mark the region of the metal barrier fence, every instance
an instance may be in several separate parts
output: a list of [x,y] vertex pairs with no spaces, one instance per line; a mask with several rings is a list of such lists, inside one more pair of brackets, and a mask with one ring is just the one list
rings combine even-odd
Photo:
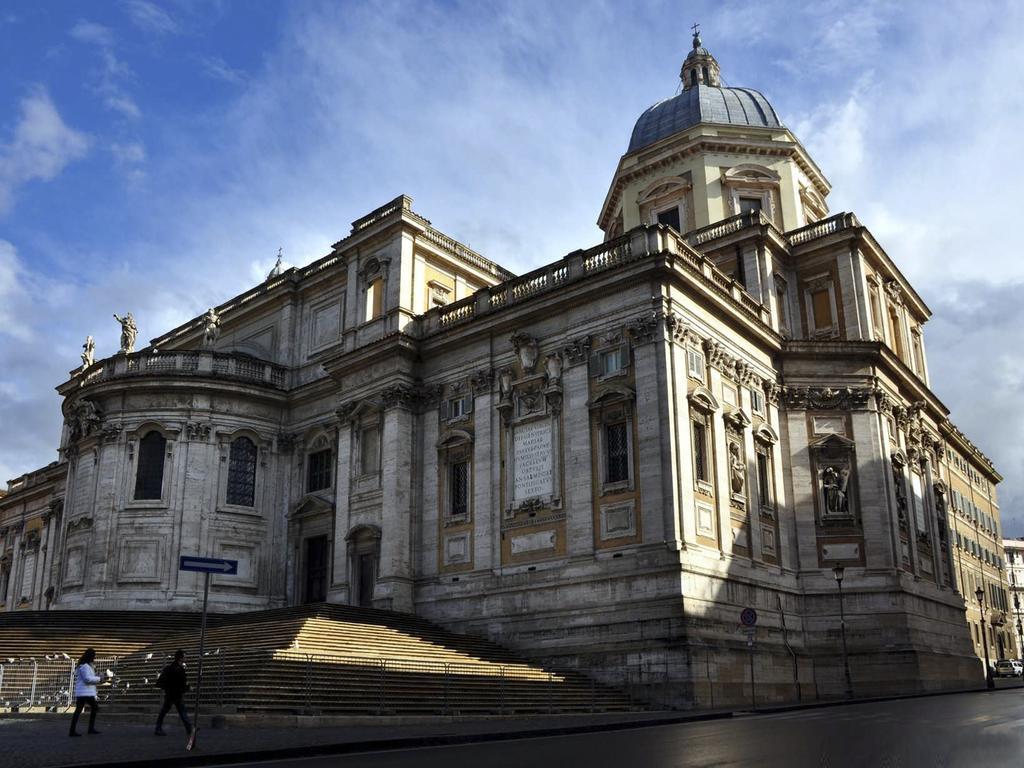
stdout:
[[[583,670],[548,669],[517,662],[484,661],[461,663],[427,659],[311,654],[294,651],[217,649],[205,653],[201,705],[204,712],[284,711],[302,714],[402,714],[453,715],[463,713],[511,714],[517,712],[589,712],[634,708],[633,699],[585,674]],[[73,688],[74,661],[61,655],[44,659],[20,659],[0,665],[0,706],[5,710],[63,711],[74,703]],[[94,667],[104,683],[98,687],[98,698],[108,712],[146,711],[157,707],[162,693],[155,684],[170,655],[158,652],[97,660]],[[189,682],[195,686],[195,653],[188,663]],[[186,699],[190,709],[194,702],[190,692]]]
[[[0,664],[0,708],[11,711],[38,709],[46,711],[63,711],[74,704],[74,676],[77,662],[65,654],[56,654],[37,658],[6,658]],[[106,684],[97,688],[98,700],[107,700],[113,688],[118,661],[117,657],[98,659],[94,662],[94,668]]]

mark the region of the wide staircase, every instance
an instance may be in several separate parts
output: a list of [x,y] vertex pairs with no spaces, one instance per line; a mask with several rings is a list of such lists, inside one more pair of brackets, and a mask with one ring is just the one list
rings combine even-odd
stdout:
[[[203,664],[202,707],[204,712],[342,715],[493,715],[606,711],[632,709],[629,698],[576,672],[541,668],[500,646],[480,638],[454,634],[413,615],[327,604],[214,617],[208,623]],[[199,639],[198,627],[193,622],[133,646],[115,659],[102,659],[100,674],[109,678],[100,695],[113,711],[132,712],[153,711],[159,704],[161,692],[154,686],[160,671],[179,647],[186,651],[190,684],[195,685]],[[135,622],[135,614],[124,612],[122,625]],[[0,648],[12,647],[2,639],[5,627],[0,619]],[[122,627],[120,643],[129,636]],[[100,640],[92,644],[100,651]]]

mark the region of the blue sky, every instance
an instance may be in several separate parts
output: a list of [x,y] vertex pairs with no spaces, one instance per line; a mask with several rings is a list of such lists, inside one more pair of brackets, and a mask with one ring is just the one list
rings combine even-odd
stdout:
[[1006,534],[1024,536],[1024,364],[1018,351],[1024,341],[1024,261],[1016,232],[1022,160],[1024,6],[1018,3],[658,2],[202,2],[195,0],[42,3],[14,1],[0,5],[0,480],[53,461],[61,423],[55,387],[76,364],[85,334],[96,336],[98,357],[116,352],[118,328],[110,313],[132,310],[146,340],[263,279],[281,246],[288,264],[303,264],[326,253],[354,219],[403,192],[436,226],[519,272],[600,240],[594,222],[618,158],[642,109],[674,93],[692,22],[697,20],[728,84],[759,88],[808,148],[832,182],[831,210],[853,210],[869,226],[936,312],[925,335],[934,387],[960,425],[1006,474],[1001,496]]

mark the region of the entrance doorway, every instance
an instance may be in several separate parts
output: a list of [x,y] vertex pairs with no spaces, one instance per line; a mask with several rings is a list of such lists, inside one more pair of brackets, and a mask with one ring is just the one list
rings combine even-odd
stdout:
[[352,530],[347,536],[351,583],[351,602],[360,607],[373,607],[373,601],[378,568],[380,547],[380,531],[377,527],[364,525]]
[[372,607],[375,582],[376,564],[376,557],[372,554],[362,554],[358,556],[358,605],[361,607]]
[[305,539],[305,572],[303,597],[305,603],[322,602],[326,600],[327,590],[328,561],[328,539],[327,535],[322,535]]

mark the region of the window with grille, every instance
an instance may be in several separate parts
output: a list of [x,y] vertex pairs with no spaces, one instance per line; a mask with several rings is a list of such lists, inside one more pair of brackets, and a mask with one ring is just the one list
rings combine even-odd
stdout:
[[236,439],[230,444],[229,463],[226,500],[228,504],[250,507],[254,506],[257,457],[257,447],[250,438],[242,436]]
[[629,457],[627,425],[625,421],[605,425],[606,483],[617,483],[629,481]]
[[134,497],[137,500],[159,500],[162,496],[162,487],[166,446],[166,438],[159,432],[154,430],[148,433],[140,440],[136,482]]
[[450,498],[449,511],[452,516],[464,516],[468,514],[469,483],[469,461],[464,460],[452,462],[449,466],[449,494]]
[[329,448],[312,453],[308,455],[307,492],[319,491],[330,488],[332,480],[332,452]]

